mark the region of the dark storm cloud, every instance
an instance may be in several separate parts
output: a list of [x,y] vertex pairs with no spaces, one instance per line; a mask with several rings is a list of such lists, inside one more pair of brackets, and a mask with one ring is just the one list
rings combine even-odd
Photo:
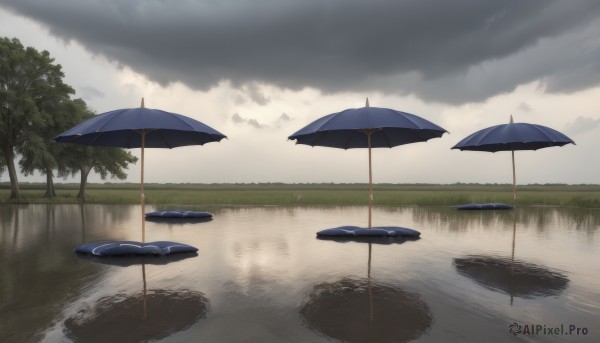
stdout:
[[[600,82],[599,1],[595,0],[506,0],[458,0],[452,1],[402,0],[302,0],[222,0],[216,1],[118,0],[57,0],[53,1],[1,0],[5,7],[46,25],[54,35],[66,40],[76,40],[92,52],[103,55],[146,75],[162,84],[181,81],[195,89],[207,89],[226,79],[239,88],[257,81],[291,89],[313,87],[328,93],[344,91],[377,91],[396,94],[413,93],[424,99],[456,103],[481,100],[495,94],[513,90],[517,85],[542,79],[549,91],[574,91]],[[570,43],[566,39],[575,39],[577,46],[565,51],[560,48]],[[255,92],[251,97],[260,104],[269,101]]]
[[246,85],[243,89],[248,96],[255,102],[260,105],[266,105],[270,100],[260,89],[254,82],[251,82]]

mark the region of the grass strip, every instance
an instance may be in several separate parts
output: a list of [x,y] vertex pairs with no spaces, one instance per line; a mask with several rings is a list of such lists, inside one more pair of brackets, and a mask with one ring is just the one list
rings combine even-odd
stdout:
[[[295,184],[266,183],[262,184],[145,184],[146,203],[166,205],[173,207],[189,205],[265,205],[290,206],[367,205],[368,188],[367,184]],[[376,184],[374,188],[374,204],[380,206],[448,206],[471,203],[512,203],[512,186],[505,184],[458,184],[444,185],[422,184]],[[517,205],[528,206],[535,205],[592,208],[600,208],[600,185],[526,185],[518,187]],[[87,190],[86,204],[136,204],[140,203],[139,185],[130,183],[118,184],[90,184]],[[77,194],[78,184],[56,184],[57,197],[53,199],[43,198],[45,184],[21,184],[21,200],[17,203],[78,203]],[[0,184],[0,203],[9,203],[10,188],[8,184]]]

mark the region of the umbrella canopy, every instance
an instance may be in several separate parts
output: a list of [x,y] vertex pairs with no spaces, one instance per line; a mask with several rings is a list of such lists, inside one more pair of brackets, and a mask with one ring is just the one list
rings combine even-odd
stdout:
[[423,142],[433,138],[439,138],[447,131],[433,123],[415,115],[386,108],[370,107],[367,99],[365,108],[349,109],[328,115],[316,120],[288,137],[289,140],[296,140],[296,144],[330,147],[343,149],[368,148],[369,154],[369,227],[371,227],[372,185],[371,148],[389,148],[410,143]]
[[173,148],[182,146],[201,145],[211,142],[217,142],[227,137],[212,128],[194,119],[185,116],[156,109],[145,108],[142,100],[142,107],[138,108],[121,109],[108,112],[95,116],[83,122],[54,138],[57,142],[66,142],[92,146],[102,146],[128,148]]
[[567,144],[575,144],[575,142],[565,135],[553,129],[541,125],[526,123],[514,123],[511,115],[509,123],[490,127],[476,132],[466,137],[450,149],[493,152],[504,151],[512,151],[513,180],[513,206],[516,202],[516,177],[514,157],[514,151],[519,150],[537,150],[543,148],[558,146],[563,146]]
[[58,142],[76,143],[84,145],[129,148],[141,148],[141,194],[142,216],[142,242],[145,242],[145,224],[144,219],[145,213],[144,178],[144,151],[145,147],[154,148],[172,148],[181,146],[202,145],[211,142],[218,142],[227,136],[196,120],[185,116],[156,109],[145,108],[143,98],[140,108],[122,109],[111,111],[98,115],[79,124],[54,138]]
[[349,109],[340,112],[327,115],[311,123],[290,136],[289,140],[296,140],[296,144],[303,144],[313,146],[321,146],[345,149],[360,148],[389,148],[410,143],[423,142],[433,138],[441,137],[446,130],[418,116],[408,113],[386,108],[369,107],[368,100],[365,108]]

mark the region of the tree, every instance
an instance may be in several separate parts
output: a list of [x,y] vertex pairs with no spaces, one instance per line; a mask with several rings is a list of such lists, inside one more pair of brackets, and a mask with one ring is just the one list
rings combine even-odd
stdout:
[[14,162],[16,153],[29,156],[34,164],[41,165],[50,160],[42,132],[48,123],[48,116],[60,103],[68,99],[69,94],[74,92],[72,88],[62,82],[63,75],[60,65],[53,65],[54,60],[47,51],[40,52],[30,47],[24,48],[18,39],[0,38],[0,153],[4,159],[11,183],[11,199],[20,199],[16,167]]
[[[104,147],[94,147],[74,144],[56,143],[64,146],[57,160],[59,175],[63,177],[69,174],[74,175],[80,172],[80,188],[77,196],[81,201],[85,201],[87,182],[88,176],[92,170],[97,173],[104,179],[109,176],[122,180],[127,177],[125,171],[130,163],[136,163],[138,159],[129,152],[122,148]],[[86,120],[94,116],[94,113],[87,107],[83,101],[78,101],[74,103],[78,111],[82,120]]]
[[1,177],[6,168],[6,164],[4,160],[4,156],[0,153],[0,175]]
[[[71,174],[74,176],[78,171],[80,174],[80,186],[77,198],[82,201],[85,201],[88,176],[92,170],[100,175],[103,180],[110,175],[113,178],[124,180],[127,176],[125,171],[130,163],[136,163],[138,159],[129,152],[122,148],[104,147],[95,147],[72,144],[65,152],[70,158],[66,163],[71,165]],[[59,176],[65,176],[62,172]]]
[[46,192],[44,196],[48,198],[54,198],[56,195],[53,179],[54,175],[54,169],[57,169],[59,174],[63,174],[67,173],[67,166],[61,162],[60,157],[67,148],[65,144],[54,142],[52,138],[70,128],[80,122],[84,116],[87,109],[85,102],[81,99],[71,100],[63,100],[51,106],[46,105],[41,113],[45,123],[44,127],[40,127],[38,132],[44,141],[44,149],[33,151],[30,149],[23,152],[19,164],[24,175],[31,175],[36,169],[46,176]]

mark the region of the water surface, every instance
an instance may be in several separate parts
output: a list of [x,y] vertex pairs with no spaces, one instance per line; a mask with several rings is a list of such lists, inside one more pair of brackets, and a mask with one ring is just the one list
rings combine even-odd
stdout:
[[[198,255],[176,261],[158,260],[143,264],[79,259],[72,251],[78,244],[106,239],[141,240],[140,206],[72,205],[4,205],[0,207],[0,342],[39,342],[89,341],[89,337],[105,341],[224,342],[368,342],[560,341],[589,342],[600,341],[600,239],[600,210],[545,208],[522,208],[515,211],[462,212],[449,208],[375,208],[373,216],[374,225],[398,225],[420,230],[423,238],[415,241],[341,242],[316,239],[315,231],[342,225],[365,225],[367,211],[365,207],[291,208],[273,207],[209,208],[215,215],[212,221],[196,223],[146,222],[146,240],[171,240],[199,247]],[[549,328],[579,328],[579,335],[523,335],[531,325]]]

